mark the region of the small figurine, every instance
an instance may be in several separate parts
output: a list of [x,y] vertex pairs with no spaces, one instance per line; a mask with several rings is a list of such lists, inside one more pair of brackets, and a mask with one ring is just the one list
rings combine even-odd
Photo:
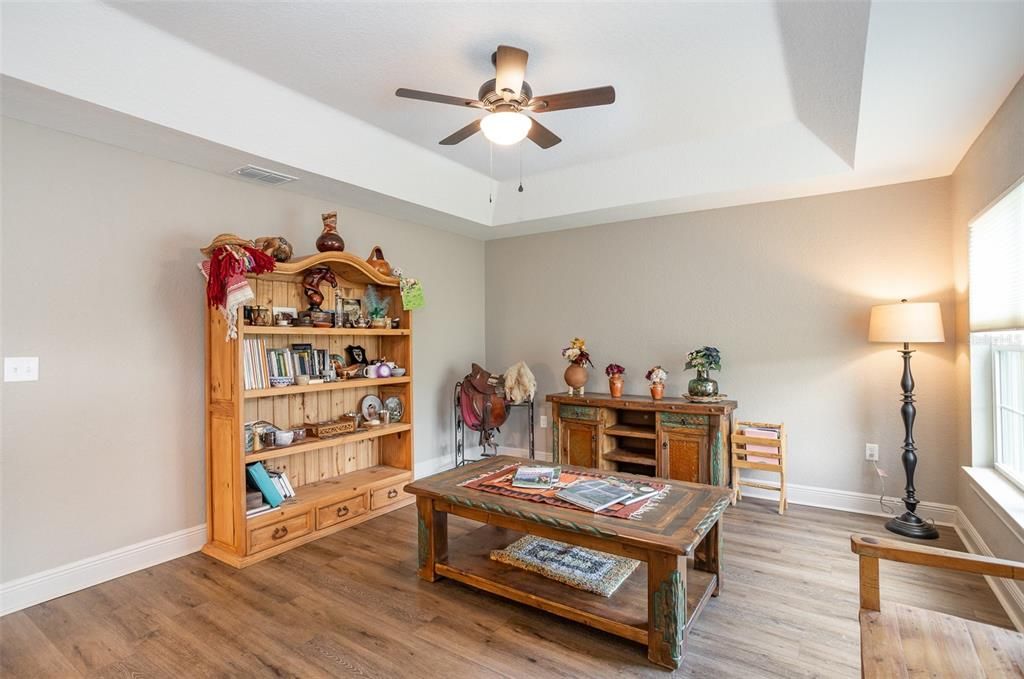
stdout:
[[293,254],[293,249],[290,243],[283,237],[278,236],[272,237],[258,237],[254,243],[255,247],[271,257],[278,262],[286,262],[290,260]]
[[303,291],[310,303],[308,311],[322,311],[320,304],[324,301],[324,296],[320,290],[320,286],[324,281],[328,282],[334,289],[338,287],[337,280],[332,270],[326,266],[316,266],[309,270],[303,280]]

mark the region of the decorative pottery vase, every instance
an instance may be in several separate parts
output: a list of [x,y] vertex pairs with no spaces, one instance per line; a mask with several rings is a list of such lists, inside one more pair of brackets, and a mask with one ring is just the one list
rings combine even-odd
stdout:
[[322,218],[324,226],[321,234],[316,241],[316,247],[319,252],[338,251],[344,251],[345,245],[343,240],[337,232],[337,212],[322,213]]
[[652,383],[650,386],[651,397],[655,400],[661,400],[664,395],[664,383]]
[[566,383],[570,388],[570,393],[575,394],[578,392],[582,396],[584,387],[588,379],[588,373],[585,367],[571,362],[564,372],[564,379]]
[[612,397],[616,398],[620,398],[623,392],[624,380],[620,374],[609,378],[609,390]]
[[718,382],[710,378],[707,370],[697,369],[697,378],[691,379],[688,383],[688,392],[690,396],[707,397],[712,397],[718,395]]
[[385,329],[390,327],[390,319],[386,318],[372,318],[371,321],[371,327],[377,329]]

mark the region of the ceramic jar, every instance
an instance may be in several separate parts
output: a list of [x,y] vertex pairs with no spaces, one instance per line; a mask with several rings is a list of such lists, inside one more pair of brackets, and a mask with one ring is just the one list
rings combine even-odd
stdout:
[[697,378],[691,379],[688,383],[688,392],[690,396],[705,397],[711,397],[719,395],[718,384],[716,380],[710,378],[707,370],[697,369]]
[[571,362],[566,369],[564,375],[564,379],[567,385],[574,391],[582,389],[588,380],[588,373],[585,367]]
[[623,393],[624,380],[621,375],[615,375],[609,378],[609,389],[610,393],[613,398],[621,398]]
[[663,399],[664,395],[664,383],[652,383],[650,386],[651,397],[655,400],[659,400]]
[[344,251],[345,247],[344,241],[337,232],[337,212],[322,213],[323,227],[323,231],[316,241],[316,247],[319,252],[338,251]]

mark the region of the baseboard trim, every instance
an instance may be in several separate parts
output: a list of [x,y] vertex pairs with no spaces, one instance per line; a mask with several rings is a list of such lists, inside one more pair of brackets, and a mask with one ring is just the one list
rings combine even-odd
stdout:
[[[985,577],[990,587],[1018,631],[1024,631],[1024,595],[1016,581],[1003,578]],[[970,553],[993,557],[995,556],[963,511],[958,508],[955,529]]]
[[10,613],[146,568],[198,551],[206,541],[206,525],[204,524],[131,545],[41,572],[0,584],[0,616]]
[[[891,515],[882,511],[879,501],[879,496],[865,493],[794,484],[787,484],[788,503],[886,517]],[[957,525],[958,506],[923,501],[918,507],[917,513],[923,518],[933,520],[937,525],[953,526]],[[742,487],[742,496],[761,499],[778,500],[778,493],[763,489]],[[899,508],[900,514],[903,510],[902,502],[898,498],[885,497],[885,502],[891,508]]]

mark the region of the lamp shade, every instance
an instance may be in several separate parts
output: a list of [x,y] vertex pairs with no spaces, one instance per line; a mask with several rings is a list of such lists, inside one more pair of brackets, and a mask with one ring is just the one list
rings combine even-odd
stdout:
[[869,329],[869,341],[876,342],[909,343],[940,343],[945,342],[940,305],[934,302],[912,303],[905,302],[900,303],[873,306],[871,310]]

